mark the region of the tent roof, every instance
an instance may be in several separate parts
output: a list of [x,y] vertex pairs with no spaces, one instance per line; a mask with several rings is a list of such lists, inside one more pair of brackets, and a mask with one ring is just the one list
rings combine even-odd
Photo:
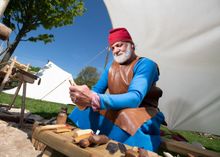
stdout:
[[[30,98],[38,99],[48,101],[65,104],[72,104],[72,102],[69,96],[69,89],[70,83],[69,85],[69,80],[73,79],[71,74],[65,71],[53,63],[54,62],[49,61],[36,75],[41,79],[40,84],[41,85],[38,85],[38,81],[35,81],[34,84],[27,84],[27,92],[26,96]],[[10,94],[14,94],[16,89],[17,88],[5,91],[3,91]],[[22,89],[19,93],[19,95],[22,95]]]

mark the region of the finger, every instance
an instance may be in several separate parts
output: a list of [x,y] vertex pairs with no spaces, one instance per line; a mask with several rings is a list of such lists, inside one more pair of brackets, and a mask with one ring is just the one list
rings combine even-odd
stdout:
[[79,93],[75,91],[71,91],[69,92],[70,96],[75,96],[73,97],[77,96],[78,98],[79,94]]
[[69,89],[71,91],[79,91],[78,87],[79,88],[76,84],[75,86],[70,86]]
[[70,97],[73,103],[77,102],[76,101],[76,98],[74,97]]

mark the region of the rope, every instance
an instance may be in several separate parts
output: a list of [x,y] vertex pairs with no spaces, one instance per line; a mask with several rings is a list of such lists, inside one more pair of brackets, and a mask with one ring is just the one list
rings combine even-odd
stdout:
[[72,76],[69,77],[63,81],[50,91],[41,98],[39,99],[42,100],[43,99],[51,93],[61,85],[66,81],[70,79],[71,77]]
[[106,47],[96,55],[90,60],[84,65],[86,66],[93,61],[100,55],[108,49],[108,47]]
[[108,62],[110,52],[109,48],[105,59],[104,69],[105,67],[106,69],[106,66]]
[[[67,80],[69,80],[70,77],[69,77],[63,81],[54,88],[51,90],[41,98],[39,99],[41,100],[45,98],[45,97],[51,93],[61,85]],[[85,66],[92,62],[93,61],[100,55],[108,49],[108,47],[106,47],[96,55],[90,60],[85,64]]]

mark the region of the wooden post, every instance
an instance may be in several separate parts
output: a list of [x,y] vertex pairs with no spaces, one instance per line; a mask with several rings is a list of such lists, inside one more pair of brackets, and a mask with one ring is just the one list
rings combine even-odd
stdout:
[[23,84],[23,88],[22,101],[21,111],[20,120],[20,128],[24,127],[23,126],[24,115],[25,107],[26,91],[26,81],[24,81]]
[[15,101],[17,97],[23,82],[19,82],[19,84],[13,97],[12,101],[10,105],[7,109],[8,110],[10,110],[14,104]]
[[1,0],[0,3],[0,18],[2,16],[9,2],[9,0]]

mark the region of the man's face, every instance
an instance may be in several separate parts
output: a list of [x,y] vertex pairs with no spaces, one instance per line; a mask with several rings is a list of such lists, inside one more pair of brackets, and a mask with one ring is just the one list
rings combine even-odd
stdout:
[[133,52],[132,50],[134,50],[131,47],[131,43],[127,42],[120,41],[115,43],[110,47],[113,53],[114,59],[114,60],[120,64],[124,63],[129,60]]

